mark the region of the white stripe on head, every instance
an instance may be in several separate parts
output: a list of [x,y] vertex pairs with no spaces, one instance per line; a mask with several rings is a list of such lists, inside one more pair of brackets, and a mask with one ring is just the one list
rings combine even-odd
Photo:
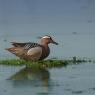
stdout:
[[52,38],[49,36],[46,36],[42,37],[42,39],[45,38]]

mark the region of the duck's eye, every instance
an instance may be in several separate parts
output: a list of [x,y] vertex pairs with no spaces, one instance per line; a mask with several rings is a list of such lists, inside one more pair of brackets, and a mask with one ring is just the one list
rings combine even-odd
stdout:
[[51,36],[50,39],[52,39]]

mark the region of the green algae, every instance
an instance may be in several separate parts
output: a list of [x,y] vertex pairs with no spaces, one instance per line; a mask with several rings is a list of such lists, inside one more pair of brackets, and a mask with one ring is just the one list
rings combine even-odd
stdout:
[[20,66],[24,65],[29,68],[30,67],[35,67],[33,68],[38,67],[50,67],[48,68],[55,67],[61,67],[66,65],[68,63],[63,61],[64,60],[52,60],[38,61],[35,62],[33,61],[34,62],[28,61],[17,59],[11,59],[9,60],[0,60],[0,64],[5,65],[9,65]]
[[35,61],[30,62],[32,61],[27,61],[19,59],[12,59],[0,60],[0,64],[5,65],[10,65],[19,66],[23,66],[23,65],[29,68],[44,68],[42,67],[46,68],[59,67],[59,68],[65,66],[67,66],[69,64],[77,64],[85,62],[88,62],[88,60],[81,59],[77,59],[76,57],[71,58],[73,59],[65,60],[60,60],[56,59],[48,60],[39,61],[33,62]]

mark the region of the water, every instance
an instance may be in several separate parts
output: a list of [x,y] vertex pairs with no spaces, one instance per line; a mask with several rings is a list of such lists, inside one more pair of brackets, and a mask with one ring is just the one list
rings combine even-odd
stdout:
[[66,67],[64,67],[60,69],[44,69],[34,70],[28,69],[24,67],[20,67],[6,66],[0,66],[0,95],[94,95],[95,93],[95,64],[91,63],[85,63],[81,64],[75,65],[70,65]]

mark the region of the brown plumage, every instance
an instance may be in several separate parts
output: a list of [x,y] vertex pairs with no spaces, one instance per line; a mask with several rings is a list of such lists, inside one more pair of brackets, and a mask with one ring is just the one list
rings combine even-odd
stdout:
[[19,57],[20,58],[26,60],[34,61],[41,60],[45,59],[47,56],[48,58],[48,56],[50,52],[50,50],[48,44],[52,43],[57,45],[59,43],[57,43],[54,41],[53,41],[51,37],[46,35],[47,36],[41,37],[41,43],[40,44],[36,43],[30,43],[32,42],[24,43],[12,42],[13,47],[6,49],[7,50],[12,53]]

